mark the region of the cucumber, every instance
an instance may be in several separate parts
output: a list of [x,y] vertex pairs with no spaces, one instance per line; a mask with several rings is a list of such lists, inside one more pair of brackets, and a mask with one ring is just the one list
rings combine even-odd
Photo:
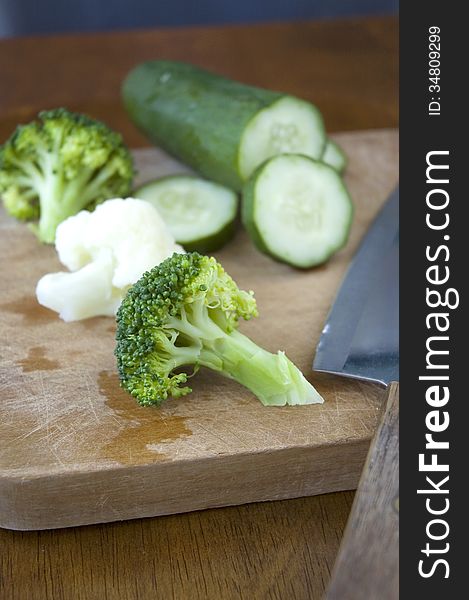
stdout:
[[138,65],[127,75],[122,88],[123,102],[132,120],[151,140],[208,178],[238,191],[256,167],[270,157],[285,152],[295,152],[318,158],[322,156],[326,139],[322,117],[316,107],[310,103],[285,94],[238,83],[185,63],[169,61],[150,61]]
[[224,245],[232,236],[235,230],[235,220],[237,215],[238,201],[237,195],[233,191],[218,184],[189,175],[175,175],[153,180],[143,185],[133,192],[134,197],[149,201],[155,206],[177,242],[181,244],[187,251],[197,251],[203,253],[215,251]]
[[345,154],[338,144],[331,139],[327,139],[326,145],[323,154],[322,153],[321,161],[329,165],[341,174],[344,171],[347,164],[347,158]]
[[255,245],[262,251],[278,260],[300,268],[309,268],[323,263],[346,243],[352,221],[353,207],[349,194],[339,174],[330,166],[302,155],[284,154],[270,159],[258,168],[247,183],[243,191],[242,208],[242,220]]

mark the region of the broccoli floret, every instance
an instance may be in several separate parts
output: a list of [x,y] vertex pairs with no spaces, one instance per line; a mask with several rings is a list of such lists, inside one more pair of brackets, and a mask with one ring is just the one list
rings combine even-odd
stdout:
[[132,158],[120,135],[101,122],[63,108],[40,112],[37,120],[25,125],[19,125],[11,136],[0,148],[0,192],[7,212],[18,220],[39,222],[33,228],[42,242],[54,243],[56,227],[59,223],[83,209],[92,209],[99,203],[112,197],[124,197],[130,190],[134,172]]
[[181,371],[181,367],[191,365],[195,371],[201,366],[207,367],[239,382],[251,390],[265,405],[306,404],[322,402],[322,398],[283,352],[272,354],[261,348],[237,329],[240,317],[247,320],[258,315],[255,299],[252,292],[242,291],[214,258],[192,253],[174,255],[144,274],[138,282],[130,288],[117,313],[116,355],[121,384],[142,405],[160,404],[169,397],[180,397],[192,391],[187,385],[188,374]]

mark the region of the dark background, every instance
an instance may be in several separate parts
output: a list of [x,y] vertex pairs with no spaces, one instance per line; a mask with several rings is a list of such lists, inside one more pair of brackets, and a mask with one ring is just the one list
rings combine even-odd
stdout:
[[246,23],[250,22],[307,19],[380,14],[394,14],[398,12],[398,0],[237,0],[231,1],[207,0],[5,0],[0,0],[0,37],[8,37],[50,33],[93,31],[205,24]]

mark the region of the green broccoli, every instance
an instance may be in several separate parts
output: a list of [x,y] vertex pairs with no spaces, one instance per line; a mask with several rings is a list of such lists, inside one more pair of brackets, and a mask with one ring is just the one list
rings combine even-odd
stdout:
[[258,315],[253,293],[240,290],[216,259],[195,253],[174,255],[144,274],[138,282],[130,288],[117,313],[116,354],[121,384],[142,405],[159,404],[169,397],[178,397],[193,391],[186,384],[188,375],[179,368],[192,364],[195,372],[202,365],[237,381],[252,391],[265,405],[306,404],[322,402],[322,398],[294,364],[281,352],[273,354],[261,348],[237,330],[239,318],[249,319]]
[[39,222],[33,228],[42,242],[54,243],[56,227],[64,220],[83,209],[92,209],[99,203],[112,197],[124,197],[130,190],[134,172],[132,158],[120,135],[101,122],[63,108],[40,112],[37,121],[18,126],[13,134],[0,148],[0,192],[7,212],[18,220]]

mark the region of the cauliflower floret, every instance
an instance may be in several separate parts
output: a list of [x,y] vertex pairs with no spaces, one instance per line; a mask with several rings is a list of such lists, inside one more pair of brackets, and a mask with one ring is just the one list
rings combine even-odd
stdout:
[[71,321],[84,319],[98,315],[105,316],[113,316],[122,301],[121,290],[112,286],[112,280],[114,268],[111,254],[103,252],[98,259],[88,263],[80,269],[69,273],[65,272],[51,273],[42,277],[37,286],[36,292],[39,303],[57,312],[64,321]]
[[149,270],[176,252],[183,253],[183,248],[177,244],[154,206],[143,200],[128,198],[108,200],[100,205],[92,212],[83,211],[65,220],[58,226],[56,234],[56,248],[60,260],[71,272],[50,273],[41,278],[37,285],[36,294],[40,304],[57,312],[64,321],[74,321],[96,316],[111,316],[115,314],[129,287],[138,280],[145,271]]

